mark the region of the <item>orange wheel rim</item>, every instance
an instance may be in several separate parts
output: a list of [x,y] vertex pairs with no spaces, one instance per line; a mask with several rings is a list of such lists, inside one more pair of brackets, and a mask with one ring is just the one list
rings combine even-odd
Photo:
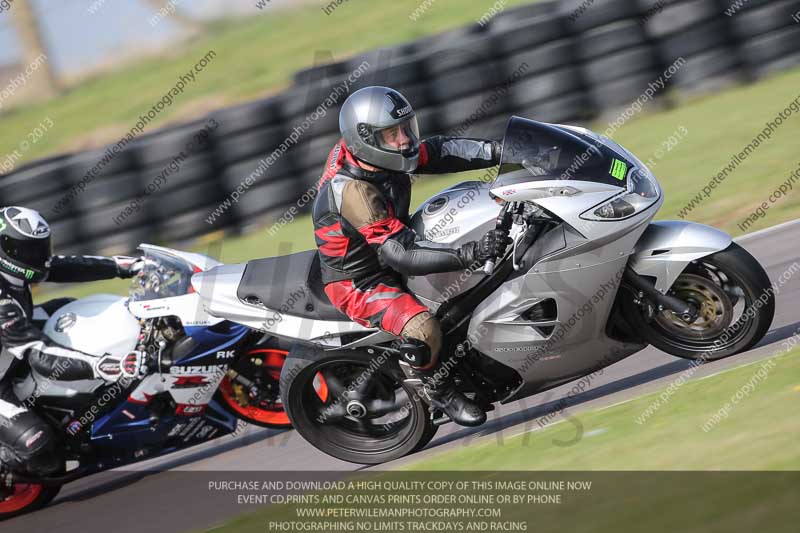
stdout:
[[37,484],[15,484],[13,488],[14,492],[3,500],[0,500],[0,514],[7,514],[16,512],[22,510],[32,504],[38,498],[42,491],[42,486]]
[[[244,418],[266,424],[283,425],[290,425],[289,418],[281,404],[273,408],[268,408],[254,405],[242,406],[235,399],[231,381],[226,374],[220,385],[220,392],[227,403],[233,410]],[[281,369],[285,361],[288,351],[268,348],[252,350],[246,355],[250,357],[259,356],[263,361],[261,366],[270,377],[279,382]]]

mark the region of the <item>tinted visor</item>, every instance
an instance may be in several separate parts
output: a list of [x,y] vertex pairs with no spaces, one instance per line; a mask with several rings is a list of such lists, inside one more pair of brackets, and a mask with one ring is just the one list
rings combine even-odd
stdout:
[[399,124],[385,128],[377,129],[373,132],[376,146],[382,150],[389,152],[413,155],[417,153],[419,149],[419,131],[416,117],[413,116]]
[[52,256],[51,240],[49,236],[45,238],[38,239],[25,239],[21,240],[15,239],[8,235],[3,235],[0,239],[0,246],[8,258],[20,264],[33,269],[44,270],[46,261]]

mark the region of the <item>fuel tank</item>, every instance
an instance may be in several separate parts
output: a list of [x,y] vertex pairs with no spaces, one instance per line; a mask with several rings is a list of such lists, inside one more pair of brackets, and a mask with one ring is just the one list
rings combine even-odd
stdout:
[[135,349],[140,331],[139,321],[129,313],[126,304],[127,298],[109,294],[98,294],[77,300],[58,309],[47,321],[44,327],[44,333],[59,344],[93,355],[100,356],[105,354],[124,355]]
[[[469,241],[480,239],[486,232],[494,228],[501,206],[492,199],[489,194],[490,183],[477,180],[461,182],[438,193],[423,203],[411,217],[411,227],[422,239],[456,248]],[[467,270],[408,277],[406,281],[409,289],[426,305],[435,311],[442,302],[472,287],[485,276],[482,269],[470,273]]]

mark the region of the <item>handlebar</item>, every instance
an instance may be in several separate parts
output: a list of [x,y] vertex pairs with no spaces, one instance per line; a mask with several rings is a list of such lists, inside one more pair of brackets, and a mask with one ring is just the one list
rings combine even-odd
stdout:
[[[514,202],[505,202],[496,220],[496,229],[504,232],[507,237],[513,220],[512,212],[510,208]],[[499,257],[488,258],[483,267],[484,274],[491,275],[496,265],[496,261]]]

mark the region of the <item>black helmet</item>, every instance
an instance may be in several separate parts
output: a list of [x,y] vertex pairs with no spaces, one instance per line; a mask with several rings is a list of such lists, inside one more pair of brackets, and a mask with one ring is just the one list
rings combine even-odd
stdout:
[[38,282],[45,279],[49,271],[49,260],[52,254],[50,234],[50,227],[44,219],[37,211],[22,207],[11,206],[0,209],[0,272],[28,282]]
[[[339,114],[339,127],[346,147],[357,158],[371,165],[384,169],[402,172],[413,172],[418,165],[419,149],[419,132],[415,112],[407,100],[396,90],[381,86],[370,86],[358,90],[349,96],[343,104]],[[391,136],[405,138],[402,148],[397,146]]]

